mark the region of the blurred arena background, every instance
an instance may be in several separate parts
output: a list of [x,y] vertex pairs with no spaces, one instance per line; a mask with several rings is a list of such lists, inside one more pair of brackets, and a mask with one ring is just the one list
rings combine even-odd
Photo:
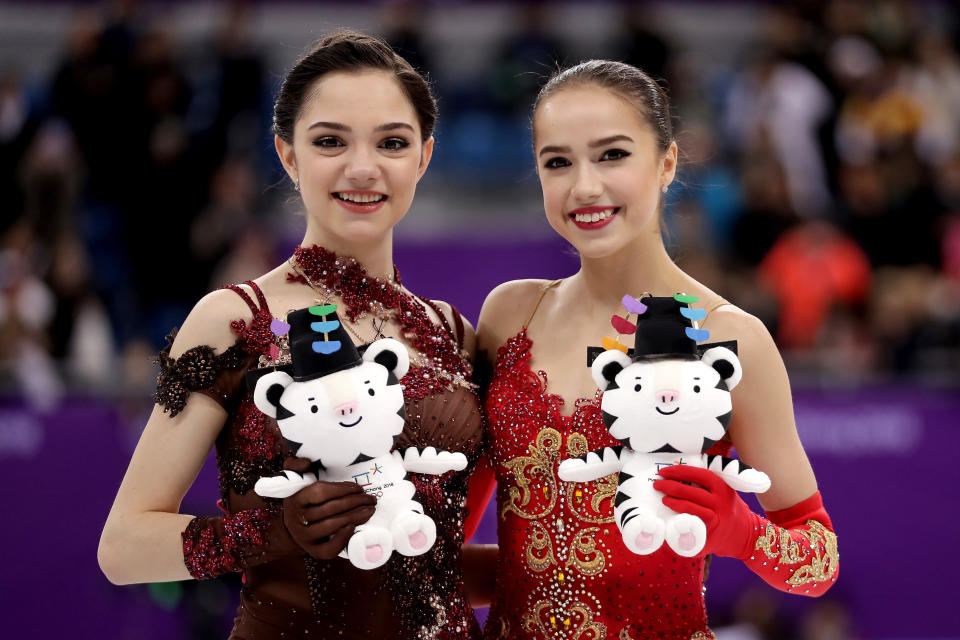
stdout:
[[[239,579],[114,588],[100,573],[95,558],[100,528],[153,400],[154,355],[197,298],[217,286],[254,277],[289,256],[304,228],[292,192],[275,158],[269,130],[272,100],[282,74],[304,48],[325,31],[346,26],[383,35],[432,79],[441,101],[435,158],[397,235],[396,264],[412,290],[453,302],[474,323],[485,294],[504,279],[561,276],[574,272],[577,259],[543,220],[527,121],[533,95],[555,66],[605,56],[636,64],[663,80],[674,100],[682,158],[681,188],[672,189],[666,214],[676,258],[692,275],[766,322],[783,352],[794,387],[798,427],[838,530],[842,560],[840,582],[819,601],[783,596],[726,558],[714,561],[707,585],[708,612],[720,639],[960,638],[953,551],[960,543],[955,453],[960,449],[960,18],[957,2],[889,0],[820,2],[342,2],[6,2],[0,3],[0,477],[6,497],[0,601],[11,637],[134,638],[223,638],[236,607]],[[211,461],[184,503],[186,513],[215,514],[216,480]],[[495,516],[490,510],[475,541],[495,541]]]

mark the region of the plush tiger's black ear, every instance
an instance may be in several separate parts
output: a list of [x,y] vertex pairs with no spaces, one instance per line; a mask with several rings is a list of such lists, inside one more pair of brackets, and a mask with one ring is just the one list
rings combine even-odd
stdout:
[[397,340],[390,338],[383,338],[370,344],[364,352],[362,358],[365,362],[375,362],[383,366],[399,380],[409,371],[409,354],[405,346]]
[[626,354],[621,351],[613,349],[604,352],[595,359],[591,367],[591,373],[594,381],[601,390],[606,390],[622,370],[632,363],[632,359]]
[[283,371],[275,371],[261,377],[257,382],[254,392],[254,402],[258,409],[265,414],[279,420],[294,415],[280,403],[281,397],[286,388],[293,380],[291,376]]
[[705,351],[701,359],[704,363],[713,368],[719,373],[728,390],[731,390],[738,385],[742,377],[742,366],[737,356],[730,350],[725,347],[715,347]]

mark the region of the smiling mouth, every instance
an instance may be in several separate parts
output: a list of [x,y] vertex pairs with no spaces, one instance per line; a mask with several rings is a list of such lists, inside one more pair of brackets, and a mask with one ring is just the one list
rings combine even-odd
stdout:
[[363,418],[363,416],[359,416],[355,422],[348,424],[342,423],[344,422],[339,422],[340,426],[348,428],[351,427],[355,426],[360,423]]
[[590,208],[579,209],[572,211],[568,215],[573,221],[583,224],[595,223],[604,221],[618,213],[621,207],[588,207]]
[[364,205],[374,204],[382,202],[386,200],[388,196],[384,194],[374,193],[346,192],[332,192],[333,197],[341,201],[353,204]]
[[656,407],[656,409],[660,414],[665,415],[670,415],[674,414],[679,411],[679,407],[675,408],[673,411],[667,412],[663,411],[658,407]]

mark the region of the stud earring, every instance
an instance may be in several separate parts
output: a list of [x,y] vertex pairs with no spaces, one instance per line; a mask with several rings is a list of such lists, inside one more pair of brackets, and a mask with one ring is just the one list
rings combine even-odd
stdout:
[[668,192],[668,187],[666,184],[661,187],[661,191],[664,195],[665,194]]
[[297,177],[294,185],[295,191],[300,192],[300,182],[299,177]]

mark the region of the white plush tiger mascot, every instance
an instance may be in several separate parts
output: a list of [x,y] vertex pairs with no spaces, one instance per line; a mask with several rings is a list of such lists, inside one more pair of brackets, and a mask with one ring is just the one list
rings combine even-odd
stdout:
[[467,467],[465,454],[412,447],[403,452],[391,450],[405,423],[404,398],[399,379],[409,370],[409,353],[401,343],[391,338],[376,340],[365,351],[362,358],[336,317],[336,305],[323,305],[295,311],[288,315],[292,374],[278,370],[262,376],[255,385],[254,402],[261,411],[277,420],[280,431],[298,456],[309,458],[313,463],[304,475],[286,469],[278,476],[260,478],[254,487],[258,496],[284,499],[316,481],[353,481],[378,498],[376,510],[368,522],[357,527],[341,555],[360,569],[373,569],[386,563],[393,549],[407,556],[420,555],[432,547],[436,537],[435,523],[414,499],[415,487],[406,477],[408,471],[433,475]]
[[672,298],[646,298],[627,307],[638,310],[635,345],[632,356],[617,348],[606,350],[594,359],[591,369],[594,381],[604,391],[601,404],[603,419],[611,435],[623,445],[591,452],[562,462],[557,473],[562,480],[585,482],[619,471],[618,487],[614,502],[614,517],[627,547],[636,554],[650,554],[665,542],[680,556],[693,557],[704,548],[707,532],[703,521],[693,515],[674,512],[662,504],[662,494],[651,486],[660,468],[675,464],[686,464],[708,468],[722,477],[727,484],[738,491],[765,492],[771,484],[767,475],[737,460],[704,453],[724,436],[730,421],[732,407],[730,391],[739,383],[743,371],[734,351],[722,346],[707,348],[701,354],[694,340],[706,338],[706,333],[688,320],[703,317],[703,310],[691,309],[677,300],[693,298],[679,294]]

